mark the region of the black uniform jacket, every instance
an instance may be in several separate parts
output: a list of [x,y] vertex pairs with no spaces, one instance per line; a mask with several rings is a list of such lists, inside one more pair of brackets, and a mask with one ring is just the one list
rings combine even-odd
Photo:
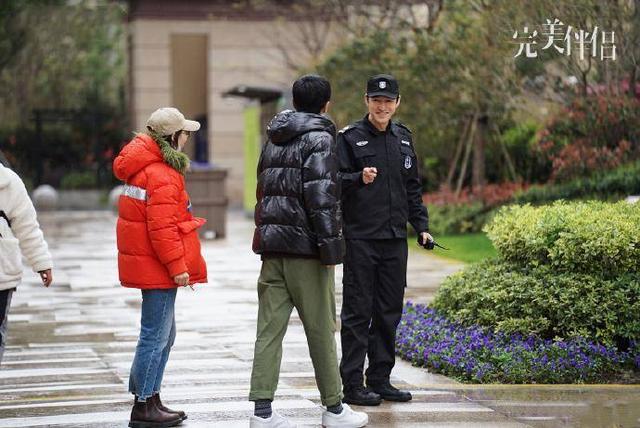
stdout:
[[[344,128],[338,133],[337,148],[340,166],[339,176],[341,181],[344,234],[346,239],[390,239],[407,237],[407,221],[419,233],[428,231],[428,211],[422,203],[422,188],[411,131],[401,123],[392,121],[384,132],[377,130],[366,117]],[[362,179],[362,171],[364,167],[377,167],[378,174],[374,182],[365,185]]]

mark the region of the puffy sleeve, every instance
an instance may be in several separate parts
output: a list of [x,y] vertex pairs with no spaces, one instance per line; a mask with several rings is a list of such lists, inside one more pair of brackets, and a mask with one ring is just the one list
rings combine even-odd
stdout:
[[342,263],[344,252],[344,243],[341,231],[341,224],[338,179],[337,175],[338,169],[334,139],[329,133],[322,133],[314,138],[304,160],[302,177],[303,181],[303,192],[305,209],[310,218],[313,229],[317,236],[321,264],[330,265]]
[[38,221],[35,209],[29,197],[26,189],[22,181],[15,173],[12,173],[11,191],[12,199],[11,209],[6,212],[6,214],[11,223],[11,229],[14,235],[18,240],[22,254],[27,260],[29,264],[36,273],[53,267],[52,258]]
[[162,184],[156,187],[148,188],[148,198],[146,207],[147,221],[147,228],[152,246],[158,258],[167,268],[171,277],[175,276],[188,271],[185,260],[185,252],[178,226],[178,215],[180,208],[180,188],[174,184]]

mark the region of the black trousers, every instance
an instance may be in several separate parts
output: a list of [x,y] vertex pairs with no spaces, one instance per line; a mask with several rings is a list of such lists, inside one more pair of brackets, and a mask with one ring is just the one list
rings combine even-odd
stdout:
[[395,346],[396,330],[402,315],[404,291],[406,284],[406,271],[408,250],[406,239],[390,239],[386,240],[347,240],[344,264],[343,291],[343,302],[341,316],[341,334],[342,356],[340,368],[344,390],[363,384],[364,356],[368,356],[369,363],[366,374],[368,384],[375,384],[388,381],[395,362]]

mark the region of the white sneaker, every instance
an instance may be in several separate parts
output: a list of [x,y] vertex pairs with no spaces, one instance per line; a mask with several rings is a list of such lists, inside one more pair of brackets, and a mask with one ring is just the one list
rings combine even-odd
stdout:
[[274,411],[270,418],[263,418],[252,415],[250,419],[250,428],[296,428],[296,425],[291,423],[281,415]]
[[323,412],[322,419],[322,425],[327,428],[331,427],[348,428],[358,428],[366,426],[368,423],[368,415],[363,412],[358,412],[351,409],[348,404],[342,403],[343,411],[339,414],[335,414],[326,410]]

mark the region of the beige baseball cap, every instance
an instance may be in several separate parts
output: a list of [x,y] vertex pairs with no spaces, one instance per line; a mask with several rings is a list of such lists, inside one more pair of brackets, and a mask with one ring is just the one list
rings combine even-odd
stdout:
[[158,109],[151,114],[147,121],[146,125],[154,131],[164,136],[167,135],[173,135],[175,132],[183,130],[188,131],[196,131],[200,129],[200,123],[192,120],[187,120],[183,114],[177,109],[173,107],[164,107]]

